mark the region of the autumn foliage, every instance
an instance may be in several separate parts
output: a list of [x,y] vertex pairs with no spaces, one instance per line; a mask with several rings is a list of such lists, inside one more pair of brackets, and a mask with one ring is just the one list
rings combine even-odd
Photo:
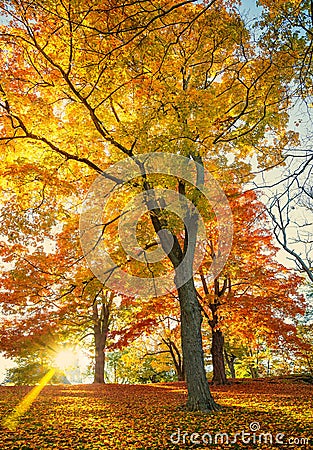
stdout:
[[[3,21],[0,26],[0,171],[2,195],[0,210],[0,259],[3,271],[0,281],[1,303],[0,349],[10,356],[55,352],[65,342],[79,343],[90,336],[89,345],[95,355],[95,383],[104,383],[105,351],[120,351],[142,338],[143,347],[154,333],[159,341],[145,353],[170,353],[179,380],[186,376],[189,411],[219,411],[220,407],[210,395],[201,336],[212,332],[212,353],[223,363],[225,344],[230,355],[236,341],[251,360],[263,347],[274,351],[309,352],[310,346],[299,339],[296,321],[305,311],[304,297],[298,292],[303,279],[276,261],[277,253],[260,198],[246,185],[253,180],[253,166],[262,171],[283,163],[285,147],[299,144],[299,134],[288,129],[295,62],[304,44],[292,35],[287,49],[272,29],[259,43],[239,13],[236,2],[214,0],[210,2],[150,0],[123,2],[113,1],[11,0],[0,2]],[[143,296],[112,291],[87,265],[88,253],[80,248],[79,219],[87,205],[82,201],[98,176],[111,182],[112,198],[97,227],[102,227],[101,244],[111,251],[115,265],[108,277],[117,269],[151,280],[171,267],[176,291],[154,299],[152,291]],[[118,387],[96,388],[68,388],[70,412],[80,403],[93,425],[92,435],[103,432],[103,446],[115,444],[117,433],[132,420],[126,413],[127,402]],[[223,239],[218,235],[213,207],[207,204],[201,189],[205,179],[203,172],[211,175],[223,188],[233,213],[234,231],[233,245],[227,262],[213,281],[209,278],[211,266],[223,253]],[[171,237],[173,244],[162,263],[152,266],[127,255],[119,234],[119,219],[135,210],[131,201],[133,195],[142,195],[146,205],[154,205],[138,221],[135,235],[145,254],[157,244],[164,252]],[[179,156],[192,165],[196,184],[168,173],[144,173],[147,153],[154,155]],[[167,212],[166,204],[149,191],[163,187],[188,201],[182,208],[182,219]],[[130,182],[108,174],[107,169],[126,158],[140,170],[140,176]],[[134,392],[138,414],[144,414],[138,402],[139,395],[152,394],[160,408],[159,424],[166,422],[157,391],[166,391],[166,385],[153,388],[127,388],[126,393]],[[201,210],[206,238],[201,244],[205,255],[201,266],[193,273],[196,243],[200,227],[195,206]],[[144,448],[144,435],[139,432],[124,441],[131,448]],[[72,442],[79,445],[81,423],[64,418],[64,423],[73,424]],[[113,416],[112,436],[104,431],[102,420]],[[177,403],[181,385],[175,385],[167,399]],[[185,257],[187,278],[180,284],[180,265]],[[49,387],[46,392],[52,399],[64,393]],[[224,236],[232,234],[230,221],[223,223]],[[48,422],[47,440],[55,412],[52,407]],[[249,365],[252,378],[259,376],[253,362]],[[271,14],[274,9],[273,2],[263,1]],[[83,432],[82,448],[90,448]],[[217,352],[214,339],[218,334],[221,340]],[[43,436],[36,445],[50,445]],[[94,400],[86,407],[84,394]],[[222,389],[216,395],[226,404]],[[112,400],[103,404],[103,394]],[[151,441],[149,448],[161,448]],[[278,11],[285,11],[280,1]],[[93,216],[93,203],[88,211]],[[120,411],[113,411],[115,402]]]
[[[0,432],[1,445],[4,450],[23,449],[68,449],[95,450],[105,448],[120,450],[121,448],[158,450],[167,449],[189,448],[191,433],[210,433],[214,438],[217,433],[228,433],[230,440],[237,433],[251,433],[251,440],[244,442],[239,437],[235,448],[259,449],[278,448],[281,444],[275,445],[276,434],[283,433],[278,438],[290,443],[291,448],[301,450],[312,445],[311,427],[312,407],[312,386],[272,379],[268,381],[243,382],[230,386],[213,389],[215,397],[225,408],[224,412],[214,415],[201,415],[182,411],[179,407],[185,402],[186,390],[184,383],[155,384],[148,386],[111,385],[101,386],[49,386],[44,389],[27,414],[23,417],[17,430],[12,432],[3,427]],[[4,418],[29,390],[29,387],[1,387],[1,417]],[[257,425],[254,432],[258,438],[261,433],[271,433],[274,441],[272,445],[261,436],[261,443],[253,444],[253,431],[249,428]],[[219,436],[214,448],[222,449],[230,447]],[[186,440],[184,445],[182,435],[178,444],[178,429],[186,434]],[[212,445],[202,445],[196,447],[210,449]]]

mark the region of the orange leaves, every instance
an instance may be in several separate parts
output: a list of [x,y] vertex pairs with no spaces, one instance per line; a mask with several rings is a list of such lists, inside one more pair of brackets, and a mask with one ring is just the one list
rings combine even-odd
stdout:
[[[11,7],[18,19],[8,26],[3,38],[13,57],[4,62],[2,70],[5,91],[15,115],[22,118],[30,131],[39,136],[48,136],[56,144],[84,157],[91,155],[101,165],[106,158],[101,150],[105,141],[111,156],[116,151],[119,157],[120,146],[114,144],[112,140],[129,148],[135,142],[133,150],[138,153],[159,149],[186,154],[195,149],[211,156],[218,150],[224,151],[224,142],[236,142],[235,146],[229,145],[228,150],[242,158],[253,151],[253,146],[263,139],[269,126],[275,133],[285,127],[288,117],[281,114],[278,105],[285,97],[284,77],[278,78],[268,55],[258,55],[241,18],[230,5],[218,0],[206,9],[196,2],[167,2],[162,0],[155,7],[134,3],[119,5],[108,1],[106,6],[90,7],[88,2],[77,2],[69,7],[59,1],[53,3],[28,5],[24,12],[23,4],[12,2]],[[4,117],[6,132],[13,131]],[[268,163],[275,157],[267,151]],[[117,105],[114,113],[110,106]]]
[[[2,216],[1,233],[6,236],[5,243],[15,256],[10,260],[6,250],[3,258],[16,266],[2,278],[6,301],[21,309],[26,297],[34,316],[38,303],[56,319],[58,309],[60,321],[67,324],[80,304],[83,310],[100,286],[90,283],[92,276],[83,263],[76,226],[81,203],[93,175],[124,156],[152,152],[171,152],[192,158],[198,154],[229,185],[239,183],[250,170],[244,159],[262,144],[260,163],[268,165],[279,160],[281,147],[296,142],[296,136],[284,131],[288,120],[286,94],[291,71],[278,72],[271,56],[255,46],[236,11],[226,7],[230,2],[215,1],[206,9],[206,3],[165,1],[118,2],[62,1],[29,2],[21,0],[1,4],[14,20],[1,28],[3,40],[0,69],[2,83],[0,128],[4,184],[6,195]],[[250,325],[249,332],[261,323],[264,330],[270,331],[270,317],[281,311],[291,317],[301,310],[301,298],[296,302],[298,279],[290,277],[273,259],[276,251],[264,226],[262,206],[252,194],[243,194],[231,186],[236,233],[233,250],[224,274],[232,281],[232,288],[225,302],[226,311],[219,316],[226,325],[232,321],[241,331],[243,323]],[[156,303],[152,312],[143,304],[140,312],[134,307],[134,324],[126,317],[124,343],[155,326],[158,314],[167,310]],[[104,242],[110,244],[116,265],[123,264],[124,249],[119,245],[117,223],[114,218],[110,226],[103,220]],[[153,245],[153,230],[144,216],[137,229],[140,244]],[[149,275],[149,268],[144,268],[134,258],[128,265],[135,275]],[[212,242],[216,239],[216,229],[211,209],[205,217]],[[182,223],[171,221],[163,216],[173,231],[183,242]],[[122,201],[113,201],[109,212],[118,211],[129,198],[125,188]],[[278,150],[274,153],[266,144],[269,131]],[[160,273],[168,267],[160,265],[157,269]],[[22,320],[21,328],[32,323]],[[228,158],[233,158],[231,174]],[[82,328],[87,322],[83,320],[78,323]],[[207,264],[215,257],[212,251]],[[43,324],[49,320],[43,315]]]
[[[235,231],[231,253],[223,272],[219,280],[209,286],[210,291],[206,296],[201,291],[203,307],[208,318],[212,320],[212,315],[208,313],[210,308],[216,312],[214,327],[220,327],[230,340],[237,339],[255,346],[259,338],[269,346],[285,345],[286,348],[294,349],[303,345],[297,336],[295,321],[298,314],[303,314],[305,306],[304,299],[299,290],[303,280],[291,270],[279,263],[276,257],[277,249],[273,243],[270,229],[264,211],[264,206],[258,199],[254,191],[241,192],[241,188],[234,183],[226,186],[228,193],[233,215]],[[219,283],[219,289],[228,278],[229,287],[222,296],[217,296],[216,287]],[[212,255],[208,255],[203,268],[204,274],[211,263]],[[214,238],[212,254],[216,253]]]
[[[184,383],[164,383],[151,385],[57,386],[45,387],[22,419],[16,431],[10,432],[4,428],[0,431],[0,438],[3,450],[11,450],[15,448],[44,449],[66,449],[97,450],[108,448],[115,450],[126,448],[130,450],[141,449],[162,450],[179,448],[171,439],[171,435],[177,439],[178,428],[187,437],[185,446],[180,442],[182,448],[186,447],[192,433],[209,433],[214,435],[225,431],[232,439],[236,433],[253,433],[250,428],[251,423],[259,425],[260,429],[255,432],[257,436],[262,433],[272,433],[275,439],[276,433],[283,433],[285,442],[291,438],[304,438],[311,439],[312,395],[312,386],[305,384],[295,383],[286,379],[272,379],[271,381],[239,382],[231,386],[217,387],[212,388],[214,395],[225,408],[222,414],[201,415],[182,411],[179,407],[185,400],[186,391]],[[28,387],[0,387],[2,402],[0,408],[1,419],[5,418],[9,413],[29,391]],[[236,448],[251,448],[238,437]],[[226,446],[219,441],[213,448],[221,450]],[[269,443],[262,442],[259,447],[265,450],[269,448]],[[298,449],[306,447],[294,444],[292,448]],[[211,448],[212,445],[202,445],[198,448]]]

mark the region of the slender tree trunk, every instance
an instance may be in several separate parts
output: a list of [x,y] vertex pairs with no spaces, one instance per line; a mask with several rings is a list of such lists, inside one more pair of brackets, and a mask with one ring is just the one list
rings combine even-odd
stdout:
[[270,376],[271,371],[270,360],[269,358],[267,361],[267,376]]
[[162,339],[165,344],[169,349],[175,368],[176,373],[177,375],[178,381],[185,381],[185,375],[184,364],[182,356],[180,351],[174,342],[170,339]]
[[105,356],[104,351],[106,346],[106,342],[108,333],[109,325],[110,307],[112,303],[113,296],[112,292],[111,294],[106,293],[106,300],[105,297],[99,305],[97,302],[97,295],[95,298],[93,306],[93,328],[94,332],[95,356],[94,383],[104,383],[104,376]]
[[232,354],[229,355],[225,349],[224,353],[225,357],[225,360],[229,369],[231,374],[231,378],[235,379],[236,377],[235,367],[234,362],[236,358],[236,356]]
[[177,373],[178,381],[185,381],[185,376],[184,372],[180,372],[180,371]]
[[202,322],[202,316],[200,307],[198,301],[194,284],[192,277],[191,279],[178,289],[179,298],[181,310],[181,335],[183,356],[188,394],[187,409],[190,411],[201,411],[205,412],[212,411],[219,411],[221,408],[214,400],[211,394],[208,381],[206,377],[202,344],[201,326]]
[[227,380],[226,375],[224,357],[224,337],[222,332],[218,329],[212,329],[212,344],[211,349],[213,368],[213,376],[212,383],[216,385],[223,385],[227,384]]
[[255,379],[259,377],[258,370],[256,367],[250,365],[249,368],[251,375],[252,378]]
[[[256,359],[256,364],[252,363],[248,365],[251,375],[251,377],[254,379],[259,377],[258,368],[258,352],[257,350]],[[249,348],[248,353],[248,355],[251,357],[249,358],[253,358],[255,357],[251,348]]]
[[[208,304],[212,314],[212,318],[203,308],[203,311],[207,319],[212,331],[212,341],[211,350],[213,370],[213,376],[212,383],[218,385],[223,385],[227,384],[224,356],[224,336],[222,332],[218,327],[219,322],[218,309],[220,305],[220,300],[228,289],[230,289],[230,281],[229,277],[226,277],[223,282],[222,287],[220,287],[220,283],[218,278],[214,280],[214,300]],[[200,274],[204,290],[206,296],[209,296],[210,292],[202,270],[201,269]],[[212,253],[212,259],[214,259],[214,253]]]

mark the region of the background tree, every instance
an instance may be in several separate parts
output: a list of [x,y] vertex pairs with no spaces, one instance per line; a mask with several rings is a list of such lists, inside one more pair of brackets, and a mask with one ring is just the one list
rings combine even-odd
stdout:
[[[1,280],[2,297],[1,308],[3,317],[1,329],[1,348],[8,356],[24,354],[24,347],[31,343],[41,346],[43,351],[47,349],[41,338],[48,335],[53,337],[51,345],[56,353],[60,343],[67,341],[77,345],[87,337],[92,336],[95,356],[94,381],[98,383],[104,383],[104,350],[106,346],[110,323],[112,319],[112,311],[116,309],[114,294],[108,291],[80,261],[71,249],[79,247],[73,236],[72,223],[68,224],[60,232],[44,230],[41,237],[36,228],[28,229],[35,222],[28,213],[25,219],[19,218],[19,233],[12,234],[8,243],[2,247],[2,258],[6,265]],[[3,232],[11,229],[2,227]],[[33,249],[29,248],[32,241]],[[7,227],[7,221],[2,224]],[[16,224],[10,222],[11,226]]]
[[[311,184],[313,155],[311,146],[312,134],[312,116],[311,112],[312,90],[312,3],[304,1],[298,3],[266,0],[258,2],[263,6],[262,17],[259,24],[263,32],[263,46],[269,50],[275,47],[280,54],[288,55],[290,65],[294,73],[294,81],[290,99],[290,111],[293,128],[299,132],[300,138],[297,146],[287,144],[282,156],[285,162],[285,170],[274,173],[274,177],[265,176],[262,185],[262,189],[269,198],[268,202],[269,212],[273,222],[274,232],[278,242],[296,264],[298,268],[305,273],[308,278],[312,283],[312,188]],[[277,60],[278,68],[281,62]]]
[[303,171],[302,176],[295,174],[290,174],[286,177],[287,185],[285,185],[282,193],[275,193],[269,206],[268,211],[273,223],[273,229],[276,240],[294,262],[298,270],[304,274],[310,282],[313,282],[313,228],[312,224],[313,216],[313,196],[310,179],[312,168],[310,165]]
[[[257,352],[260,347],[258,343],[260,336],[255,330],[262,330],[261,334],[268,334],[267,343],[278,343],[280,339],[291,340],[293,335],[296,341],[296,319],[299,314],[304,314],[305,308],[305,301],[299,290],[303,279],[277,261],[277,249],[272,242],[273,238],[265,214],[265,206],[259,201],[255,192],[251,191],[242,192],[235,185],[229,194],[234,220],[235,237],[233,243],[232,250],[222,274],[211,283],[206,282],[205,275],[207,268],[206,264],[210,265],[216,254],[214,227],[211,233],[210,250],[207,255],[206,262],[200,270],[201,288],[199,292],[200,302],[212,332],[212,344],[211,348],[213,369],[213,384],[226,384],[225,359],[229,365],[234,376],[234,369],[230,361],[235,355],[230,352],[225,358],[224,336],[224,329],[228,330],[232,329],[236,336],[243,336],[252,343],[247,345],[247,357],[254,358],[253,347]],[[255,377],[257,372],[251,369],[251,374]]]

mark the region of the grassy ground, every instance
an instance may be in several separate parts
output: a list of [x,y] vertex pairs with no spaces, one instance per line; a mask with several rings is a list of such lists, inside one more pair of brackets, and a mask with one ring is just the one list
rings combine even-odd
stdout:
[[[214,414],[187,413],[177,407],[186,401],[186,392],[184,383],[176,383],[145,385],[62,385],[45,387],[26,413],[21,417],[15,432],[2,425],[0,431],[0,448],[14,450],[69,449],[73,450],[120,449],[130,450],[137,449],[177,449],[181,448],[234,449],[268,449],[272,448],[313,449],[312,431],[313,413],[313,386],[303,383],[277,381],[272,382],[260,381],[243,381],[229,386],[212,388],[215,399],[224,407],[224,411]],[[1,424],[31,388],[27,387],[0,387]],[[309,439],[309,444],[305,443],[304,439]]]

